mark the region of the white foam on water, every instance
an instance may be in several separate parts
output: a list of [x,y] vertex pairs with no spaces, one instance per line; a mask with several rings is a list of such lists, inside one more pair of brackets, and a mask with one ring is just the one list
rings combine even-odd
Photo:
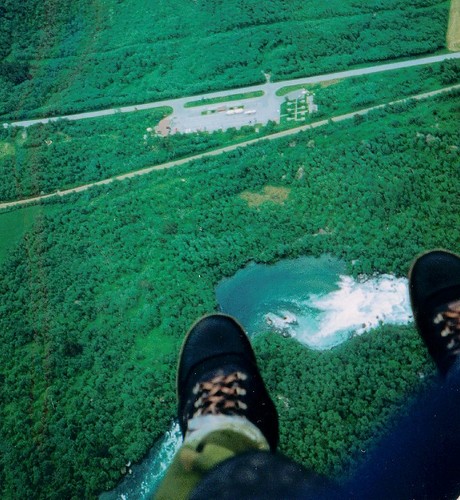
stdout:
[[348,276],[340,276],[338,285],[339,289],[325,295],[312,295],[303,303],[306,310],[314,310],[315,332],[311,327],[307,329],[299,317],[300,329],[294,330],[293,335],[301,342],[313,348],[330,348],[346,340],[353,334],[362,334],[382,324],[406,324],[412,320],[412,316],[408,291],[408,281],[404,278],[397,278],[391,275],[380,275],[359,282]]
[[158,443],[154,445],[149,454],[140,464],[132,466],[132,474],[128,475],[115,489],[104,493],[99,496],[99,500],[146,500],[152,498],[153,495],[182,442],[181,432],[178,423],[174,422]]
[[162,440],[159,451],[151,458],[153,458],[152,462],[144,479],[141,484],[141,493],[143,499],[150,499],[152,494],[159,484],[171,462],[174,456],[178,450],[182,442],[182,436],[178,422],[175,422],[169,430],[165,434]]
[[291,325],[299,323],[296,316],[293,312],[286,310],[281,310],[277,313],[267,313],[264,317],[266,324],[273,327],[275,329],[279,330],[283,330],[288,329]]

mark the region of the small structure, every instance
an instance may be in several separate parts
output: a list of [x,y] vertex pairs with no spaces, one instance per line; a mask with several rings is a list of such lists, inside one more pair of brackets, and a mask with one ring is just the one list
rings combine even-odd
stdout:
[[314,113],[318,111],[318,105],[314,104],[314,94],[308,94],[306,98],[308,110],[309,114]]

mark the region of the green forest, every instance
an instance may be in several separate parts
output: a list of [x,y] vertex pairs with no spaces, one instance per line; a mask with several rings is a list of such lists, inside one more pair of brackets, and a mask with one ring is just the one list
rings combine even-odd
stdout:
[[[16,127],[0,128],[0,201],[8,201],[46,194],[87,183],[104,179],[131,171],[208,151],[231,144],[264,136],[300,124],[293,121],[289,122],[284,119],[286,103],[281,104],[281,125],[271,122],[265,125],[245,126],[238,129],[232,128],[222,131],[187,134],[176,133],[165,138],[157,135],[153,129],[163,117],[171,113],[171,108],[165,107],[131,113],[119,113],[104,117],[90,118],[78,121],[60,120],[46,124],[39,124],[25,128]],[[307,123],[414,95],[420,93],[460,83],[460,60],[449,60],[441,63],[350,78],[330,83],[304,86],[315,93],[315,101],[319,106],[319,111],[301,120]],[[292,86],[284,89],[293,91]]]
[[[452,92],[433,99],[388,106],[361,117],[276,140],[262,141],[247,147],[171,169],[94,188],[87,191],[0,214],[0,228],[10,227],[15,217],[23,222],[19,236],[2,263],[0,322],[4,345],[0,353],[0,483],[3,498],[90,498],[114,485],[120,478],[124,463],[140,460],[156,439],[167,429],[175,413],[174,376],[178,350],[185,331],[199,315],[216,309],[215,285],[251,261],[270,263],[292,256],[330,254],[343,260],[353,276],[378,272],[405,275],[415,254],[437,246],[459,251],[458,200],[459,128],[460,93]],[[309,351],[295,341],[261,333],[254,341],[261,366],[280,414],[282,451],[321,472],[338,476],[355,464],[397,414],[417,388],[429,382],[434,369],[413,327],[385,327],[326,352]],[[247,193],[261,194],[268,185],[286,189],[288,198],[251,206]]]
[[363,64],[431,53],[444,50],[450,1],[444,0],[330,0],[326,3],[297,0],[244,0],[189,0],[145,2],[141,0],[74,1],[64,4],[58,0],[29,0],[25,3],[4,0],[0,8],[0,115],[5,122],[26,117],[68,114],[88,109],[104,108],[239,87],[264,82],[267,74],[274,81],[335,71]]
[[[281,259],[328,254],[344,261],[348,273],[359,280],[380,272],[405,277],[414,255],[437,246],[460,252],[458,173],[460,166],[460,89],[422,100],[401,101],[337,123],[331,117],[460,83],[459,62],[450,61],[311,86],[320,109],[310,120],[324,119],[323,126],[279,138],[264,138],[296,124],[271,122],[211,133],[155,135],[155,125],[172,112],[169,106],[78,121],[61,120],[29,127],[0,127],[0,202],[38,196],[253,139],[258,141],[231,151],[190,160],[176,167],[93,187],[89,190],[0,210],[0,494],[1,498],[68,499],[93,498],[116,485],[126,472],[126,462],[138,463],[169,427],[177,411],[174,386],[178,352],[186,330],[201,315],[218,309],[215,286],[250,262],[275,263]],[[326,2],[258,0],[156,0],[77,0],[65,3],[54,0],[2,1],[0,8],[0,116],[2,122],[187,97],[189,103],[200,103],[204,93],[325,73],[445,51],[449,0],[330,0]],[[417,392],[431,384],[436,371],[413,325],[384,325],[328,351],[311,351],[293,339],[262,331],[252,339],[263,375],[280,414],[281,451],[316,471],[339,478],[357,466]]]

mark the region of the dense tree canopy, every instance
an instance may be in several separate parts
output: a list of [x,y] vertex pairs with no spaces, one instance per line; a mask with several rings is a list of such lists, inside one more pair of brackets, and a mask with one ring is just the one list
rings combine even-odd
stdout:
[[[121,479],[127,461],[138,461],[166,429],[175,413],[174,377],[177,353],[185,331],[198,315],[216,309],[215,285],[250,261],[272,263],[284,258],[328,253],[345,261],[349,272],[359,279],[375,272],[405,274],[414,255],[433,246],[459,250],[458,205],[459,131],[458,126],[459,92],[421,102],[410,101],[282,139],[262,141],[245,148],[67,196],[0,213],[0,332],[0,491],[3,498],[92,498]],[[327,72],[378,61],[435,52],[444,48],[449,2],[445,0],[332,0],[325,2],[258,0],[101,1],[4,0],[0,8],[0,115],[4,121],[176,97],[264,82],[269,73],[272,81]],[[280,414],[282,451],[321,472],[338,476],[354,465],[404,407],[403,402],[429,382],[434,369],[413,327],[385,326],[327,352],[310,351],[293,340],[262,332],[253,339],[261,367]],[[28,129],[0,128],[0,200],[13,200],[100,179],[273,131],[274,122],[258,133],[252,127],[216,133],[157,137],[149,131],[171,110],[165,108],[78,122],[61,121]],[[399,87],[396,98],[459,81],[457,62],[415,69],[417,76],[399,75],[391,86],[379,81],[354,79],[315,89],[324,117],[394,98],[391,88]]]
[[[217,307],[214,289],[219,280],[234,273],[248,261],[275,262],[281,258],[328,253],[343,259],[354,276],[376,272],[406,273],[413,256],[424,249],[440,246],[458,250],[458,200],[459,132],[456,119],[460,98],[455,93],[424,102],[410,102],[373,112],[358,123],[351,120],[274,141],[265,141],[233,152],[65,197],[35,207],[33,224],[2,264],[0,329],[3,333],[0,355],[0,482],[4,498],[17,496],[40,498],[90,497],[114,484],[127,460],[139,460],[155,439],[165,430],[175,411],[173,381],[177,351],[183,334],[196,317]],[[336,474],[349,465],[358,447],[367,447],[373,432],[381,432],[405,398],[431,369],[424,350],[413,329],[384,328],[327,353],[309,352],[294,342],[270,336],[257,339],[257,351],[281,415],[282,450],[318,470]],[[285,189],[287,198],[250,204],[250,196],[263,194],[267,185]],[[9,220],[22,217],[20,209],[9,212]],[[337,427],[337,433],[328,432],[328,423]]]
[[167,97],[189,95],[265,82],[264,72],[270,73],[273,81],[349,68],[353,65],[433,52],[445,48],[449,2],[445,0],[393,0],[379,1],[331,0],[327,2],[268,0],[263,2],[232,0],[193,1],[189,0],[145,2],[141,0],[95,2],[88,0],[80,0],[64,4],[56,0],[30,0],[24,4],[6,0],[0,10],[0,48],[3,62],[0,68],[0,115],[6,120],[31,116],[69,113],[86,109],[157,100]]
[[[460,82],[460,63],[456,60],[449,60],[442,63],[352,78],[310,86],[315,95],[315,101],[319,106],[319,113],[306,114],[299,122],[284,118],[287,103],[281,106],[282,122],[276,126],[272,121],[263,126],[247,126],[212,133],[176,134],[160,138],[155,132],[155,127],[162,118],[171,113],[171,108],[164,107],[147,111],[138,111],[76,121],[63,120],[24,128],[0,128],[0,202],[45,194],[94,181],[98,181],[115,175],[208,151],[228,144],[259,137],[284,128],[295,126],[375,105]],[[296,96],[301,92],[297,89]]]
[[317,352],[307,350],[295,340],[283,338],[275,334],[255,337],[255,349],[260,353],[260,363],[270,390],[277,404],[280,418],[281,438],[281,449],[293,458],[324,474],[341,476],[362,461],[388,427],[407,406],[407,400],[416,394],[422,384],[427,384],[433,373],[433,368],[414,329],[407,326],[385,326],[370,334],[358,337],[331,351]]

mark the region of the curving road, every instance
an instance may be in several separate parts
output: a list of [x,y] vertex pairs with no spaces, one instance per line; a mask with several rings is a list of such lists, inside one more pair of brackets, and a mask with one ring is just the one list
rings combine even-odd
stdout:
[[154,166],[141,169],[99,181],[90,183],[74,188],[64,190],[49,194],[31,198],[9,202],[0,203],[0,209],[15,207],[20,206],[39,201],[85,191],[95,186],[106,185],[116,181],[122,181],[129,178],[148,174],[156,170],[161,170],[171,168],[177,166],[206,157],[215,156],[247,146],[263,140],[272,140],[292,135],[304,130],[308,130],[326,125],[329,121],[338,122],[352,118],[356,115],[364,115],[372,110],[382,108],[389,104],[394,104],[404,102],[410,99],[415,99],[420,100],[455,89],[460,88],[460,84],[445,88],[412,96],[413,97],[397,100],[386,104],[378,105],[334,117],[322,120],[309,124],[286,130],[269,135],[246,141],[189,157],[175,160]]

